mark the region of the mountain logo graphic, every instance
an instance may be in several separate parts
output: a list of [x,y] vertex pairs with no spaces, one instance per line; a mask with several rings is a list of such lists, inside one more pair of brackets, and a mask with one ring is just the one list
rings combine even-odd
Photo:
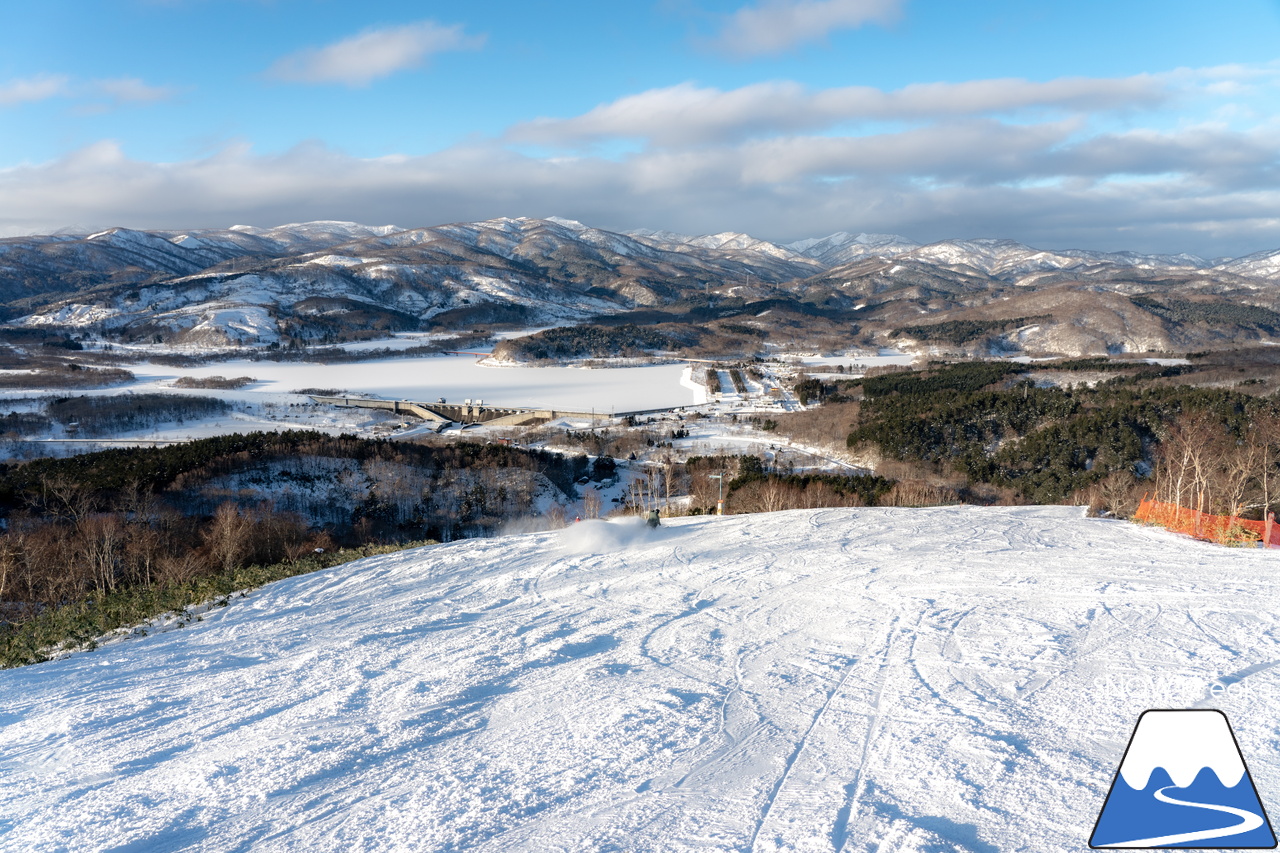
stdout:
[[1218,710],[1147,710],[1140,716],[1090,839],[1091,849],[1149,848],[1274,849],[1278,843],[1226,716]]

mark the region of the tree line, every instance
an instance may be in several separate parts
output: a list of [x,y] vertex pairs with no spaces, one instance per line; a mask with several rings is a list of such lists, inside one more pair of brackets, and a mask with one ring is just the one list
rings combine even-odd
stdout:
[[[846,438],[848,447],[875,451],[880,458],[958,472],[970,482],[1012,491],[1025,503],[1060,503],[1084,499],[1131,509],[1135,491],[1158,491],[1172,502],[1216,512],[1259,514],[1274,503],[1280,453],[1280,406],[1274,398],[1253,395],[1237,389],[1151,382],[1177,376],[1186,366],[1145,367],[1089,387],[1041,387],[1020,376],[1028,367],[1003,363],[974,363],[938,367],[926,372],[900,373],[862,380],[858,421]],[[1090,359],[1081,362],[1061,369],[1097,369]]]
[[[115,449],[72,457],[0,466],[0,511],[5,517],[0,539],[0,603],[10,621],[92,595],[112,594],[123,588],[171,585],[249,565],[299,559],[319,548],[488,534],[514,516],[531,514],[540,498],[563,500],[586,469],[586,458],[474,443],[426,446],[293,431],[215,437],[167,447]],[[327,502],[321,508],[304,500],[290,504],[289,493],[306,493],[308,484],[336,488],[318,493]],[[337,515],[323,515],[335,502],[334,494],[343,495]]]

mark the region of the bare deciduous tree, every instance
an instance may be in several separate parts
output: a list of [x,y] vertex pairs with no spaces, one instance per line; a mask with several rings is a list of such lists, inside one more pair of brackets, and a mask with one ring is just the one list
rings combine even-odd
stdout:
[[598,491],[593,488],[586,488],[583,494],[583,512],[587,519],[599,519],[603,505],[603,501]]
[[1275,416],[1265,413],[1256,416],[1236,435],[1222,423],[1205,413],[1185,414],[1173,423],[1156,457],[1154,471],[1157,500],[1211,514],[1240,516],[1252,511],[1265,511],[1273,502],[1277,467],[1280,457],[1280,424]]
[[801,490],[776,478],[771,477],[750,482],[733,492],[732,503],[734,512],[772,512],[797,507],[802,503]]
[[126,527],[117,514],[96,514],[83,517],[75,526],[76,542],[76,555],[86,569],[96,590],[100,593],[115,590],[126,543]]
[[234,503],[226,502],[218,507],[211,523],[205,534],[205,542],[212,562],[222,571],[229,571],[239,567],[240,562],[249,549],[248,534],[253,526],[251,519],[242,514]]

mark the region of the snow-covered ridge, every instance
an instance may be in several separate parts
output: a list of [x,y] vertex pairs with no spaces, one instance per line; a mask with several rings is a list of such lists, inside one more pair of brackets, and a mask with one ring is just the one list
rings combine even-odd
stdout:
[[547,217],[546,221],[556,224],[574,231],[582,232],[588,229],[588,226],[576,220],[562,218],[555,216]]
[[1045,270],[1069,270],[1106,264],[1144,269],[1200,269],[1210,264],[1203,259],[1189,254],[1173,255],[1154,255],[1131,252],[1100,252],[1081,250],[1042,251],[1011,240],[993,239],[943,241],[900,253],[911,258],[947,266],[966,266],[997,277],[1014,276]]
[[[605,233],[621,241],[636,240],[674,250],[704,249],[763,253],[779,258],[805,258],[833,266],[873,254],[888,258],[904,254],[938,263],[965,264],[990,272],[1017,267],[1027,269],[1061,268],[1088,263],[1109,263],[1151,268],[1211,268],[1243,274],[1272,275],[1280,272],[1280,250],[1261,252],[1238,259],[1209,261],[1191,254],[1161,255],[1125,251],[1105,252],[1086,250],[1040,250],[1011,240],[987,238],[939,241],[925,246],[899,235],[839,232],[822,237],[802,239],[781,245],[740,232],[729,231],[695,237],[664,230],[636,229],[618,234],[595,228],[576,220],[552,216],[542,219],[502,217],[481,222],[434,226],[410,230],[426,234],[448,234],[469,241],[495,238],[499,233],[512,240],[549,225],[565,236],[593,234],[598,242]],[[83,237],[64,235],[0,240],[0,251],[23,241],[89,241],[155,249],[156,240],[187,249],[243,249],[246,236],[273,244],[283,249],[307,245],[309,252],[367,239],[395,235],[408,231],[395,225],[371,226],[346,221],[318,221],[269,227],[234,225],[227,229],[180,232],[149,232],[115,227]]]
[[1270,278],[1280,277],[1280,250],[1274,250],[1255,253],[1247,256],[1218,264],[1215,268],[1228,272],[1240,275]]
[[787,244],[786,248],[830,266],[854,262],[863,258],[873,256],[892,257],[918,248],[920,244],[896,235],[836,232],[823,238],[811,238]]
[[[468,328],[515,316],[534,326],[584,321],[595,315],[678,305],[692,297],[798,301],[839,311],[881,300],[868,297],[890,291],[902,299],[911,287],[950,294],[929,302],[934,312],[972,304],[1009,282],[1031,292],[1064,284],[1132,295],[1173,282],[1275,310],[1272,286],[1280,277],[1280,250],[1220,263],[1191,256],[1037,249],[1006,239],[949,240],[922,246],[898,235],[840,232],[781,245],[736,231],[696,236],[646,230],[618,233],[565,218],[503,217],[410,229],[335,221],[183,231],[139,231],[117,227],[82,236],[0,239],[0,301],[38,297],[44,287],[48,302],[24,303],[22,323],[50,326],[96,327],[123,337],[190,330],[193,314],[217,318],[236,307],[257,319],[225,330],[228,341],[265,344],[285,334],[295,305],[317,296],[349,301],[353,317],[361,311],[409,313],[421,324],[442,315]],[[1142,345],[1201,346],[1215,341],[1186,338],[1143,336]],[[1132,349],[1138,342],[1127,338],[1096,342],[1096,347]],[[66,295],[66,282],[84,282],[84,294]],[[217,338],[218,328],[203,325],[201,333]],[[303,326],[302,336],[330,334]]]
[[370,226],[354,222],[317,220],[303,223],[293,223],[267,228],[260,228],[244,225],[231,226],[229,230],[261,236],[279,236],[349,240],[372,236],[384,236],[404,229],[394,225]]
[[633,237],[651,245],[678,252],[687,252],[703,249],[748,253],[756,253],[779,259],[790,260],[801,257],[801,253],[786,247],[739,232],[723,232],[711,235],[692,236],[682,235],[667,231],[634,230],[626,232],[627,236]]

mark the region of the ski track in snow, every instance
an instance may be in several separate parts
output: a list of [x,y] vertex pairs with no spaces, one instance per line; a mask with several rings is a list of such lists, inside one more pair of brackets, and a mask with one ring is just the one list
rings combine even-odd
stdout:
[[[1264,803],[1280,801],[1280,732],[1271,712],[1280,693],[1277,552],[1224,549],[1124,523],[1084,519],[1077,508],[831,509],[668,522],[655,531],[629,523],[586,522],[561,531],[455,543],[373,558],[256,590],[181,630],[114,643],[55,662],[0,673],[0,847],[7,850],[604,851],[843,851],[847,853],[1083,850],[1135,720],[1149,707],[1218,707],[1229,715]],[[1211,683],[1230,688],[1207,701]]]

